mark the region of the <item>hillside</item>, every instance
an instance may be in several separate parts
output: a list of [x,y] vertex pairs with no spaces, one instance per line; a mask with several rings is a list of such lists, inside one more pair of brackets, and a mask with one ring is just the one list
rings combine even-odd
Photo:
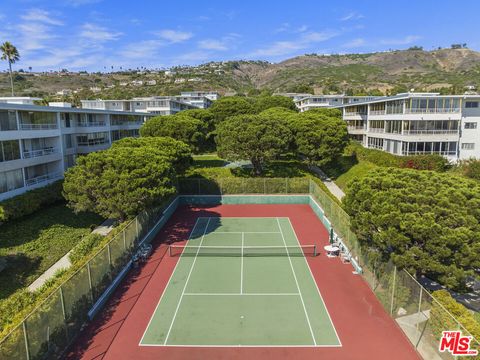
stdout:
[[[308,54],[292,58],[275,64],[259,61],[229,61],[203,64],[195,67],[179,67],[172,69],[170,73],[162,70],[133,70],[111,73],[73,73],[65,71],[60,73],[38,73],[20,72],[16,73],[16,94],[49,97],[62,89],[77,90],[76,94],[66,100],[76,101],[80,98],[126,98],[134,96],[161,95],[176,94],[180,91],[197,90],[216,90],[222,93],[231,92],[253,92],[265,89],[272,91],[291,91],[314,88],[316,93],[328,93],[345,92],[354,94],[373,93],[394,93],[414,88],[418,91],[425,90],[436,90],[447,93],[463,93],[467,85],[480,86],[480,52],[464,49],[443,49],[431,51],[415,50],[406,50],[365,54],[327,55]],[[0,73],[0,95],[9,95],[8,73]],[[144,83],[131,84],[136,80]],[[91,92],[90,88],[98,88]],[[144,84],[150,80],[150,85]]]

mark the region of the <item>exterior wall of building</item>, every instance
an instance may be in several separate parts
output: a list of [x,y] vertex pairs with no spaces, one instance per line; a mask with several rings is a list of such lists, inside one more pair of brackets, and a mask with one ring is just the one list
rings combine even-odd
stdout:
[[145,115],[131,113],[94,110],[84,110],[68,108],[5,104],[0,104],[0,200],[15,196],[29,190],[43,186],[62,178],[65,170],[74,165],[76,156],[110,147],[112,142],[128,136],[138,136],[140,127],[145,119]]
[[452,161],[474,157],[480,159],[480,129],[478,124],[480,120],[480,96],[443,96],[433,93],[408,93],[383,99],[379,99],[343,106],[343,118],[347,123],[348,130],[351,137],[359,141],[366,147],[382,150],[397,155],[436,154],[442,155]]
[[365,96],[349,96],[341,94],[337,95],[310,95],[295,99],[295,96],[290,95],[294,100],[297,107],[301,112],[306,111],[317,108],[325,108],[338,107],[343,105],[348,104],[367,101],[377,99],[381,97]]

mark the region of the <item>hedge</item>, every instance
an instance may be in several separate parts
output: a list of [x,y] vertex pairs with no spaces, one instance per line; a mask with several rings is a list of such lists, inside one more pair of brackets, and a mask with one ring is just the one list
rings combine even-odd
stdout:
[[85,236],[84,236],[82,240],[72,249],[69,255],[69,258],[72,263],[76,263],[92,252],[92,250],[100,244],[104,238],[101,234],[91,233]]
[[450,294],[448,291],[444,290],[433,291],[432,295],[442,306],[441,306],[436,302],[432,303],[430,318],[431,326],[435,337],[440,338],[442,334],[442,331],[449,330],[458,330],[458,324],[454,321],[450,315],[446,313],[443,307],[460,322],[463,327],[478,341],[480,341],[480,324],[475,319],[474,314],[461,304],[457,302]]
[[345,155],[354,156],[360,161],[367,161],[382,167],[386,167],[409,168],[419,170],[430,170],[439,172],[443,172],[447,170],[449,166],[449,163],[447,159],[440,155],[432,154],[425,155],[403,156],[394,155],[384,151],[373,149],[368,149],[357,143],[351,142],[345,150]]
[[0,224],[9,221],[31,214],[46,206],[59,202],[64,201],[64,199],[62,195],[63,181],[58,181],[56,182],[41,188],[35,189],[9,199],[0,202]]

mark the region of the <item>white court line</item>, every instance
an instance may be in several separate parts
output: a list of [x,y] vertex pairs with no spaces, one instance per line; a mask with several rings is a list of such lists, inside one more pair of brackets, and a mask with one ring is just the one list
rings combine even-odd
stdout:
[[[171,274],[168,282],[155,308],[154,312],[153,312],[145,330],[140,341],[139,345],[141,345],[144,337],[147,332],[154,317],[160,304],[163,297],[164,296],[176,270],[179,263],[180,263],[180,258],[175,265],[174,269]],[[201,217],[198,217],[190,234],[187,243],[191,239],[193,235]]]
[[244,293],[185,293],[182,295],[187,296],[299,296],[302,294],[298,293],[246,293],[242,292]]
[[210,221],[211,218],[208,218],[207,224],[205,228],[196,254],[191,267],[184,285],[180,299],[178,303],[171,323],[164,342],[164,346],[166,344],[172,328],[179,308],[181,303],[190,277],[196,262],[198,253],[199,253],[202,244],[209,225]]
[[[334,324],[332,320],[325,302],[321,294],[312,272],[312,271],[308,263],[306,258],[304,257],[305,262],[307,267],[309,270],[312,280],[314,283],[320,297],[324,305],[325,309],[326,312],[339,343],[339,346],[343,346],[342,345],[341,341]],[[294,234],[298,244],[301,247],[300,242],[294,228],[292,222],[291,224],[290,218],[287,218],[290,224],[290,226]]]
[[244,234],[242,231],[242,235],[241,252],[241,267],[240,284],[240,292],[242,295],[243,291],[243,275],[244,261],[243,257],[244,243]]
[[212,233],[217,234],[280,234],[280,232],[261,231],[252,232],[246,231],[247,232],[233,231],[215,231]]
[[[310,322],[303,298],[298,282],[296,275],[290,256],[288,256],[288,258],[293,274],[297,288],[298,292],[300,293],[300,297],[303,307],[307,321],[311,334],[312,338],[314,342],[314,345],[317,345],[316,341]],[[277,223],[281,233],[282,233],[282,239],[284,243],[287,254],[289,254],[286,243],[285,238],[283,234],[283,230],[282,229],[278,217],[277,219]]]
[[299,345],[295,344],[291,345],[273,345],[269,344],[265,345],[250,345],[228,344],[224,345],[210,344],[171,344],[167,345],[161,344],[142,344],[139,346],[164,347],[186,347],[191,348],[195,347],[204,348],[330,348],[341,347],[341,345]]

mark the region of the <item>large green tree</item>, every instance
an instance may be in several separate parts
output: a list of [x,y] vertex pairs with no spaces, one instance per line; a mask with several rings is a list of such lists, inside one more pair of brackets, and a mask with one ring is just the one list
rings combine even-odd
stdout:
[[312,111],[308,111],[299,114],[291,124],[294,134],[296,147],[299,154],[307,159],[310,164],[316,164],[321,166],[329,163],[342,154],[344,149],[348,144],[348,135],[346,123],[342,119],[335,116],[326,115],[321,112]]
[[230,97],[225,97],[221,98],[213,103],[209,110],[213,113],[214,117],[216,123],[220,123],[227,118],[232,116],[244,114],[254,114],[256,111],[253,102],[244,97],[236,96],[232,96]]
[[257,112],[261,112],[270,108],[280,107],[288,109],[293,111],[297,111],[297,107],[292,99],[288,97],[275,95],[277,96],[260,96],[255,99],[255,108]]
[[175,168],[176,173],[179,175],[183,174],[192,163],[192,153],[190,147],[184,142],[168,137],[148,137],[132,138],[128,137],[115,142],[112,144],[112,148],[122,147],[123,148],[146,148],[147,151],[151,153],[155,153],[161,156],[168,158],[172,163]]
[[2,54],[1,57],[2,60],[7,60],[9,65],[9,70],[11,86],[11,95],[14,96],[13,75],[12,68],[12,64],[19,60],[20,56],[18,51],[16,47],[12,44],[10,42],[6,41],[0,46],[0,50]]
[[215,151],[215,143],[214,139],[215,131],[215,121],[214,114],[208,109],[191,109],[189,110],[185,110],[177,114],[176,116],[185,116],[193,118],[202,121],[202,122],[206,128],[206,132],[205,147],[201,150],[208,151]]
[[137,147],[139,148],[117,146],[104,151],[94,152],[77,159],[77,165],[69,169],[65,174],[64,187],[64,195],[70,205],[76,212],[83,211],[93,211],[107,218],[115,218],[122,221],[137,214],[143,210],[158,204],[176,192],[175,185],[176,172],[170,158],[151,151],[149,147]]
[[253,166],[255,175],[261,174],[264,166],[267,162],[274,159],[287,152],[289,144],[291,140],[291,132],[285,121],[274,119],[266,116],[254,115],[240,115],[228,118],[218,125],[216,138],[218,154],[225,159],[234,161],[239,160],[250,160]]
[[207,126],[200,120],[184,115],[176,115],[158,116],[150,119],[145,122],[140,129],[140,133],[142,137],[170,137],[182,141],[190,146],[192,150],[197,153],[203,150],[206,146]]
[[458,288],[464,285],[466,277],[480,267],[480,186],[478,182],[449,174],[425,171],[390,168],[379,168],[349,184],[343,203],[352,220],[352,227],[362,245],[369,253],[371,257],[376,257],[384,261],[393,260],[396,265],[418,274],[425,274],[450,288]]

